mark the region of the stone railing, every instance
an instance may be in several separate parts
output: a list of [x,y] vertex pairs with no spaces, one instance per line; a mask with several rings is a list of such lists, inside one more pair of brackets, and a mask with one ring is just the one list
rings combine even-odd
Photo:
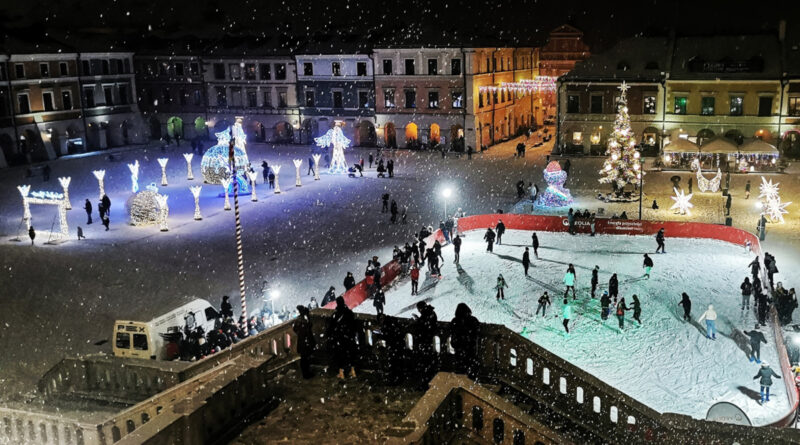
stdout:
[[97,431],[96,425],[88,424],[75,420],[65,418],[61,416],[50,414],[26,411],[12,408],[0,407],[0,444],[4,445],[37,444],[47,445],[51,444],[90,445],[101,445]]

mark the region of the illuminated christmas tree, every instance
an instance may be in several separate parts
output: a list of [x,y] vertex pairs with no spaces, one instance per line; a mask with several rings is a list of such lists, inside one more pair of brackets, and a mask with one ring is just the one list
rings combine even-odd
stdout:
[[623,189],[627,184],[639,184],[642,172],[640,162],[640,154],[635,148],[636,142],[630,124],[630,118],[628,112],[626,92],[630,87],[624,82],[618,88],[621,92],[617,107],[617,113],[614,124],[614,129],[608,142],[606,154],[610,157],[605,161],[603,169],[600,171],[601,177],[598,182],[612,184],[615,190]]

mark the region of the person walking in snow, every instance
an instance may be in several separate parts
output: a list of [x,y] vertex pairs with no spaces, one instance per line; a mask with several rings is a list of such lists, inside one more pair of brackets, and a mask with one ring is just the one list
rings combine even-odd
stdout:
[[751,184],[749,178],[746,182],[745,189],[745,199],[749,199],[750,195],[751,188]]
[[372,165],[374,161],[374,157],[372,153],[370,153],[368,157],[369,168],[372,168]]
[[642,323],[640,319],[641,313],[641,306],[640,301],[637,295],[635,293],[632,297],[633,300],[632,305],[633,315],[633,319],[637,321],[637,323],[641,326]]
[[760,265],[759,258],[757,255],[754,260],[747,266],[749,266],[751,270],[751,275],[753,276],[754,282],[757,277],[758,277],[760,270]]
[[80,226],[77,227],[77,232],[78,240],[85,239],[87,238],[84,235],[83,228]]
[[110,209],[111,203],[110,199],[105,193],[101,199],[102,206],[103,204],[104,211],[106,214],[110,213]]
[[595,296],[596,288],[597,290],[598,280],[599,266],[596,265],[594,269],[592,270],[591,283],[591,298],[593,299],[597,298]]
[[84,208],[86,212],[87,216],[87,224],[92,224],[92,209],[93,211],[92,205],[89,199],[86,199]]
[[496,291],[496,298],[499,302],[500,298],[504,300],[504,288],[508,287],[506,282],[502,274],[500,274],[497,279],[497,283],[495,287]]
[[351,309],[346,305],[343,297],[340,296],[336,298],[336,307],[332,316],[328,331],[327,337],[331,343],[334,360],[339,371],[337,377],[341,380],[345,379],[345,370],[350,369],[349,376],[355,379],[356,373],[353,364],[354,362],[353,357],[357,347],[355,342],[356,334],[355,318]]
[[378,289],[373,297],[373,305],[376,309],[376,314],[381,316],[384,312],[384,306],[386,301],[384,292],[382,290]]
[[534,254],[536,259],[539,259],[538,253],[539,243],[538,237],[535,231],[532,235],[532,246],[534,250]]
[[352,273],[348,271],[345,278],[343,282],[344,288],[345,286],[345,291],[348,291],[353,288],[356,284],[355,279]]
[[546,310],[547,306],[552,305],[549,297],[548,292],[545,291],[543,295],[538,299],[538,304],[535,316],[538,316],[540,309],[542,313],[542,317],[546,317]]
[[390,220],[392,224],[396,224],[399,211],[398,206],[394,198],[391,202],[390,210],[391,216]]
[[460,235],[456,235],[452,243],[454,247],[454,252],[455,256],[454,263],[458,264],[460,260],[460,250],[462,242]]
[[622,297],[619,302],[616,306],[616,315],[618,319],[619,327],[620,331],[624,329],[624,319],[625,311],[630,310],[626,305],[624,297]]
[[297,349],[300,356],[300,362],[301,372],[304,379],[308,379],[314,376],[311,370],[311,357],[316,346],[316,341],[313,332],[312,323],[309,314],[309,309],[305,306],[299,305],[296,307],[298,315],[291,327],[297,336]]
[[394,166],[394,161],[391,159],[389,159],[386,166],[389,178],[393,178]]
[[601,297],[601,318],[603,321],[607,320],[610,313],[611,298],[609,295],[608,291],[604,291]]
[[576,298],[575,291],[575,282],[576,278],[575,271],[573,264],[569,264],[568,269],[563,279],[563,282],[566,286],[564,297],[566,298],[571,288],[573,296],[573,300],[577,299]]
[[563,300],[562,312],[562,316],[563,320],[562,323],[564,327],[567,336],[569,336],[569,323],[572,317],[572,308],[567,299],[565,297]]
[[575,216],[574,212],[572,208],[571,207],[568,211],[567,217],[568,223],[568,230],[569,234],[574,235],[575,235]]
[[502,237],[506,229],[506,228],[502,220],[499,220],[496,226],[497,242],[498,245],[502,244]]
[[480,324],[476,317],[473,316],[470,308],[464,303],[459,303],[455,311],[455,316],[450,322],[451,344],[455,352],[456,364],[458,371],[466,373],[470,378],[474,378],[474,374],[477,369],[477,353],[479,338]]
[[745,310],[746,307],[749,311],[750,303],[750,297],[754,288],[750,282],[749,277],[745,277],[744,282],[740,286],[742,298],[741,303],[741,310]]
[[666,253],[665,250],[665,238],[664,233],[665,229],[663,228],[664,227],[660,228],[656,236],[657,246],[655,253],[659,253],[659,249],[662,253]]
[[649,254],[644,254],[643,267],[645,270],[645,275],[644,275],[648,280],[650,277],[650,273],[653,267],[653,263],[652,259],[647,255]]
[[268,177],[268,182],[270,190],[275,188],[275,175],[274,171],[270,168],[269,170]]
[[616,303],[618,296],[618,280],[617,275],[618,274],[614,273],[609,280],[608,291],[610,295],[613,299],[614,303]]
[[36,236],[36,233],[33,226],[31,225],[29,228],[28,232],[32,247],[34,244],[34,240]]
[[387,213],[389,209],[389,199],[390,195],[388,193],[384,193],[381,198],[382,200],[382,204],[381,213]]
[[716,328],[715,324],[717,316],[712,304],[710,304],[707,310],[702,314],[698,320],[699,323],[705,320],[706,323],[707,333],[706,337],[715,340],[716,338]]
[[417,370],[417,377],[421,386],[427,387],[427,384],[436,372],[437,364],[437,356],[434,344],[434,338],[437,334],[437,326],[438,318],[435,312],[434,307],[423,301],[417,303],[416,307],[419,312],[419,316],[415,315],[411,328],[415,335],[415,342]]
[[753,330],[749,331],[743,331],[744,334],[748,336],[751,348],[751,352],[749,355],[749,361],[752,362],[754,361],[760,364],[761,363],[760,356],[760,347],[761,343],[767,344],[767,341],[764,335],[760,330],[759,324],[755,324]]
[[761,367],[758,372],[752,379],[759,379],[761,400],[761,405],[769,401],[769,390],[772,383],[772,377],[779,378],[780,380],[781,376],[775,373],[769,366],[767,362],[762,362]]
[[109,227],[110,221],[108,214],[104,214],[102,218],[102,224],[105,228],[105,231],[109,231]]
[[683,306],[684,314],[684,321],[689,321],[691,318],[691,311],[692,303],[690,298],[688,294],[683,292],[681,301],[677,304]]
[[493,228],[487,228],[487,230],[484,236],[484,239],[487,243],[487,251],[489,252],[493,252],[493,246],[495,239],[495,232],[491,229]]
[[413,296],[418,294],[419,269],[416,260],[410,272],[411,282],[411,295]]
[[530,260],[529,250],[526,246],[522,258],[522,263],[524,270],[525,276],[528,276],[528,272],[531,261]]

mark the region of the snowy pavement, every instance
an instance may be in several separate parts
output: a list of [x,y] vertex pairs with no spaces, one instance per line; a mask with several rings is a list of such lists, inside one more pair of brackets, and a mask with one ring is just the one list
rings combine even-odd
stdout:
[[[744,409],[754,425],[764,425],[782,418],[789,409],[788,397],[780,380],[771,388],[775,393],[768,404],[760,406],[757,382],[753,380],[759,365],[747,361],[748,341],[741,329],[751,330],[756,321],[753,311],[741,311],[739,285],[749,273],[748,264],[752,259],[741,247],[720,241],[697,239],[667,239],[667,254],[651,255],[655,264],[650,280],[643,278],[642,255],[654,251],[655,243],[651,236],[601,235],[594,237],[538,232],[540,260],[534,260],[528,277],[524,277],[521,259],[525,246],[530,246],[531,232],[510,230],[503,237],[504,245],[495,245],[493,253],[487,253],[482,231],[468,232],[462,247],[460,265],[453,264],[452,246],[445,247],[441,281],[427,276],[419,285],[419,296],[410,296],[410,279],[399,281],[386,295],[386,314],[410,317],[418,300],[426,300],[435,307],[440,320],[451,320],[458,302],[466,302],[480,321],[501,324],[525,335],[533,341],[658,411],[684,414],[703,419],[709,407],[720,400],[730,402]],[[618,273],[620,292],[630,307],[633,293],[638,295],[642,305],[642,325],[638,327],[630,312],[626,312],[625,329],[621,332],[614,312],[604,323],[600,317],[600,297],[612,273]],[[561,281],[570,262],[576,267],[578,300],[573,305],[574,315],[568,338],[564,333],[561,315],[564,286]],[[696,321],[711,303],[718,313],[716,342],[705,338],[705,324]],[[762,348],[762,357],[780,373],[771,328],[763,330],[769,343]],[[683,322],[679,296],[686,291],[693,301],[692,323]],[[553,302],[545,317],[536,317],[537,300],[546,290]],[[591,268],[600,265],[598,300],[589,298]],[[496,301],[494,288],[498,274],[502,274],[508,283],[505,301]],[[356,310],[375,314],[369,299]]]

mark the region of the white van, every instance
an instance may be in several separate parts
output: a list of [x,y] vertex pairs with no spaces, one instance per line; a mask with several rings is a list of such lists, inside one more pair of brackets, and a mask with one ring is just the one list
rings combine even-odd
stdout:
[[194,313],[196,327],[202,327],[204,331],[208,332],[214,328],[215,321],[219,316],[217,311],[208,301],[201,299],[196,299],[148,322],[117,320],[114,325],[114,335],[113,352],[115,357],[123,357],[164,360],[169,359],[164,337],[175,333],[182,332],[185,325],[185,319],[190,312]]

